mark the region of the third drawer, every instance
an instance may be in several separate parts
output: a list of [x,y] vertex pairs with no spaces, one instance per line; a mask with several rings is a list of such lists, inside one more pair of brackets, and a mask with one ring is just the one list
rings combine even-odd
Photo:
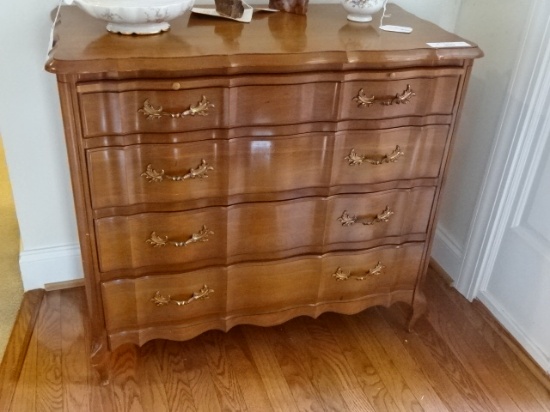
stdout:
[[276,202],[249,203],[239,204],[228,207],[213,207],[182,212],[150,213],[103,218],[96,221],[96,231],[100,271],[115,273],[126,270],[132,276],[164,270],[187,270],[215,264],[224,265],[250,260],[280,259],[302,254],[323,253],[343,249],[362,249],[389,243],[397,244],[412,241],[425,241],[435,193],[435,187],[417,187],[410,189],[393,190],[366,194],[349,194],[325,198],[315,197]]

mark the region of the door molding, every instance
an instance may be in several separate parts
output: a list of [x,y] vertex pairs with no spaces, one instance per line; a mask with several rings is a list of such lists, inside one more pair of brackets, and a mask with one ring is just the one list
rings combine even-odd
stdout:
[[518,62],[514,70],[506,103],[494,139],[493,147],[487,169],[470,228],[458,279],[454,286],[469,300],[476,298],[486,287],[490,279],[507,224],[514,211],[514,199],[522,191],[521,180],[524,173],[530,169],[529,157],[534,145],[538,144],[535,138],[544,125],[545,117],[542,113],[548,113],[550,105],[550,32],[550,3],[545,0],[534,0],[531,4],[525,33],[518,58]]

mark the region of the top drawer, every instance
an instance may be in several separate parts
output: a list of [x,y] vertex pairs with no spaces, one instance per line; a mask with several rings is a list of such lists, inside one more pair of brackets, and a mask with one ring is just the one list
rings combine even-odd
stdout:
[[[224,89],[220,87],[179,90],[147,90],[109,91],[80,94],[80,107],[84,137],[91,137],[105,135],[137,133],[155,133],[178,132],[216,128],[223,127],[226,122],[223,117],[224,109]],[[178,87],[178,83],[174,83],[174,88]]]
[[297,75],[250,76],[246,77],[184,80],[117,81],[79,84],[77,88],[79,94],[80,112],[84,137],[141,133],[174,133],[197,130],[244,127],[258,127],[352,120],[390,119],[399,117],[453,114],[455,99],[461,75],[451,70],[427,70],[393,72],[320,73]]
[[369,120],[382,119],[410,116],[440,115],[447,115],[453,112],[460,79],[459,75],[454,75],[434,77],[417,77],[392,80],[390,72],[388,80],[372,80],[368,78],[359,80],[346,81],[343,85],[339,116],[340,120],[359,119]]

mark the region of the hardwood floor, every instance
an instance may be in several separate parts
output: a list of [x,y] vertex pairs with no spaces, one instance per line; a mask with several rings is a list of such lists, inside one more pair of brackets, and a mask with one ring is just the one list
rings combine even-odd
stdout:
[[480,305],[469,303],[430,270],[426,284],[430,313],[418,322],[412,334],[405,331],[408,306],[396,305],[391,308],[373,308],[353,316],[325,314],[316,319],[299,318],[277,327],[238,326],[227,333],[212,331],[186,342],[152,341],[140,348],[129,346],[118,349],[112,365],[113,371],[110,386],[100,386],[88,363],[88,336],[83,288],[47,292],[44,296],[19,376],[12,374],[11,391],[2,391],[4,410],[21,411],[353,411],[550,411],[550,395],[547,377],[533,373],[525,354],[510,349],[509,338]]

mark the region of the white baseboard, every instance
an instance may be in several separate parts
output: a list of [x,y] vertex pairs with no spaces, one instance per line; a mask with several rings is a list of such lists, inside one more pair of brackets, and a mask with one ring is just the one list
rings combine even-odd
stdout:
[[71,281],[83,278],[83,271],[79,244],[68,245],[24,251],[20,253],[19,263],[22,277],[23,285],[25,291],[44,288],[46,284],[51,283]]
[[439,224],[436,229],[431,255],[433,259],[437,262],[446,273],[452,278],[453,282],[456,282],[460,275],[461,268],[463,257],[463,252],[454,238],[450,235],[448,231]]
[[538,365],[545,371],[547,375],[550,375],[550,353],[545,353],[543,348],[542,348],[535,343],[518,323],[517,324],[511,315],[499,304],[497,299],[494,299],[490,293],[486,291],[480,291],[477,297],[486,307],[491,313],[501,324],[516,340]]

